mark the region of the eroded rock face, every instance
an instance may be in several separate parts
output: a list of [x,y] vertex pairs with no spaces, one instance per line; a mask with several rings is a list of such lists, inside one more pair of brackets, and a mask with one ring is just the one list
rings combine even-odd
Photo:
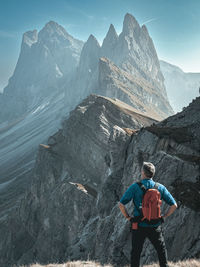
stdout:
[[128,72],[118,67],[105,57],[99,59],[99,68],[98,84],[99,82],[97,93],[110,97],[117,98],[126,103],[132,106],[140,112],[147,116],[154,118],[158,120],[165,118],[171,108],[168,101],[166,101],[166,97],[157,92],[154,87],[151,83],[142,77],[138,78],[132,75]]
[[[113,100],[93,95],[84,100],[70,115],[68,120],[63,121],[63,128],[49,138],[48,144],[40,146],[31,184],[18,209],[5,221],[1,220],[1,266],[10,266],[14,263],[46,262],[61,262],[70,259],[97,259],[102,262],[111,262],[118,266],[123,266],[129,262],[130,254],[130,238],[129,225],[119,211],[118,202],[124,192],[128,186],[139,179],[141,166],[144,161],[151,161],[156,167],[155,180],[166,185],[175,197],[179,205],[178,210],[164,223],[164,230],[169,257],[173,260],[199,256],[199,241],[200,231],[198,226],[199,218],[200,182],[199,145],[200,139],[199,130],[200,116],[199,118],[200,98],[196,99],[182,112],[158,123],[134,112],[134,110]],[[142,261],[146,263],[156,259],[155,251],[147,241],[143,250]],[[184,129],[188,129],[181,136],[179,131]],[[131,202],[128,207],[130,213],[133,208]],[[142,130],[134,130],[143,126]]]
[[53,21],[49,21],[38,34],[37,30],[25,32],[22,39],[20,54],[13,74],[4,90],[3,94],[0,94],[0,105],[1,107],[0,122],[9,122],[23,115],[28,111],[39,105],[46,97],[57,94],[63,90],[62,86],[69,78],[71,76],[78,64],[83,42],[74,38],[69,34],[66,31],[62,26]]
[[[75,247],[72,251],[71,245],[76,244],[82,234],[82,230],[89,221],[92,226],[88,226],[88,230],[98,222],[95,218],[97,215],[97,207],[95,203],[100,199],[101,192],[107,189],[102,187],[107,176],[116,168],[117,158],[120,154],[122,158],[126,156],[124,148],[128,143],[131,138],[132,131],[126,128],[131,127],[138,129],[156,122],[156,121],[135,112],[133,108],[121,102],[98,96],[92,95],[86,99],[70,114],[69,119],[63,121],[62,128],[55,134],[49,137],[48,144],[40,146],[33,175],[31,186],[16,212],[12,212],[11,219],[2,219],[1,233],[2,239],[1,255],[2,255],[1,263],[9,265],[13,262],[27,263],[36,259],[42,262],[53,261],[60,261],[65,259],[66,255],[73,255]],[[82,245],[77,249],[82,251],[83,256],[90,252],[90,245]],[[109,212],[99,201],[99,208],[104,215]],[[5,220],[10,230],[8,234],[3,233],[5,230],[4,226]],[[85,242],[88,243],[88,238],[94,239],[92,231],[85,238]],[[11,239],[13,246],[10,250],[4,249],[9,247]],[[114,204],[116,199],[113,196],[112,203]],[[123,169],[123,161],[119,167]]]
[[151,38],[145,25],[141,27],[133,16],[127,13],[124,18],[122,33],[118,36],[113,25],[111,24],[101,47],[93,35],[90,35],[82,50],[79,65],[75,74],[67,87],[74,88],[73,94],[67,92],[65,103],[73,109],[84,98],[93,93],[105,96],[114,97],[130,105],[156,119],[163,119],[174,113],[168,100],[164,84],[164,79],[160,69],[159,61]]
[[56,132],[59,129],[63,115],[69,113],[69,108],[64,105],[64,92],[63,85],[71,76],[78,64],[83,42],[76,39],[69,35],[63,27],[55,22],[51,21],[43,27],[39,33],[35,30],[26,32],[23,36],[19,58],[14,72],[3,92],[0,96],[0,194],[0,217],[9,213],[11,209],[15,207],[23,194],[29,182],[29,175],[34,165],[38,144],[47,140],[49,136]]

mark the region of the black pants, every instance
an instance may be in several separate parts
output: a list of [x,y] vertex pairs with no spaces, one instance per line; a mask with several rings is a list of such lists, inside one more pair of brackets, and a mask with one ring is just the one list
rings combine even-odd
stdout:
[[161,225],[157,227],[138,227],[138,230],[132,230],[132,241],[131,262],[131,267],[139,267],[140,263],[140,257],[145,239],[146,237],[150,240],[157,252],[160,265],[160,267],[169,267],[167,263],[167,253],[164,239],[162,231],[162,227]]

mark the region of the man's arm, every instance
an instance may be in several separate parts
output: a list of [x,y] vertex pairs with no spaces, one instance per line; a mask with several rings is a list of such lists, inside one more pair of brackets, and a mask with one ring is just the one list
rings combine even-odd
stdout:
[[123,205],[123,204],[119,202],[119,205],[118,205],[121,212],[124,216],[126,219],[130,220],[131,218],[128,213],[125,207],[125,205]]
[[119,204],[118,205],[120,209],[120,210],[126,219],[127,218],[129,221],[131,218],[128,213],[125,207],[126,204],[128,203],[134,198],[135,184],[132,184],[126,191],[120,200]]
[[177,208],[177,204],[175,203],[174,205],[170,206],[170,207],[165,215],[161,217],[165,218],[169,217],[176,209]]
[[165,202],[169,205],[170,205],[170,208],[169,208],[164,216],[162,216],[164,219],[168,217],[176,210],[177,206],[177,204],[175,200],[168,190],[166,189],[168,188],[164,187],[163,194],[163,198]]

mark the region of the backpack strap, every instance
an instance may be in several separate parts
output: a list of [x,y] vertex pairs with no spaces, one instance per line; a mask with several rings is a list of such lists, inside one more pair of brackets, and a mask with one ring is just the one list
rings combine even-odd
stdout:
[[146,193],[148,189],[146,189],[146,188],[141,182],[137,182],[138,186],[140,187],[143,192],[143,195]]
[[[140,187],[143,192],[143,197],[144,195],[147,191],[149,189],[145,189],[147,188],[140,182],[135,183]],[[136,208],[139,212],[141,215],[140,217],[142,217],[142,209],[138,207],[135,203],[134,199],[133,202]]]

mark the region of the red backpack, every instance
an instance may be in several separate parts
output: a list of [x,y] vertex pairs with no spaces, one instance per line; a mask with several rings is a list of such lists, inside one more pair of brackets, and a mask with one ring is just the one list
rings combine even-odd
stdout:
[[139,185],[144,194],[143,193],[142,206],[142,210],[141,208],[143,218],[140,220],[142,221],[146,220],[144,221],[151,223],[151,222],[153,223],[161,219],[161,206],[162,202],[161,199],[161,195],[158,189],[159,184],[157,183],[156,182],[154,187],[150,189],[146,189],[144,185],[140,182],[136,183]]

